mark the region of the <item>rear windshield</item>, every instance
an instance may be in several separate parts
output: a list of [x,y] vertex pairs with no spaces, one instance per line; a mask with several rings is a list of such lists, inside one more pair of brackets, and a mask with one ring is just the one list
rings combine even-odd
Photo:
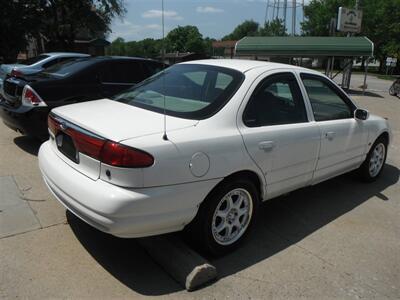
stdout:
[[60,77],[64,77],[81,70],[94,63],[93,62],[92,60],[85,58],[81,58],[83,59],[71,60],[67,60],[56,64],[45,69],[42,73],[42,74]]
[[48,55],[38,55],[40,56],[33,57],[28,59],[21,62],[20,64],[27,65],[32,65],[36,63],[49,57]]
[[222,108],[229,100],[240,86],[244,78],[243,74],[237,71],[231,69],[206,65],[192,64],[184,64],[180,65],[175,65],[153,76],[139,84],[113,97],[113,100],[164,114],[164,108],[166,114],[189,119],[204,119],[214,114]]

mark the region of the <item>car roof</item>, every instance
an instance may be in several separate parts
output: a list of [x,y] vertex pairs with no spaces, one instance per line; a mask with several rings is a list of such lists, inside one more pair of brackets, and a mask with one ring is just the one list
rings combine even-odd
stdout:
[[98,57],[93,57],[93,59],[104,60],[116,60],[120,59],[125,60],[133,60],[148,61],[152,61],[157,62],[159,61],[148,58],[137,57],[125,56],[96,56]]
[[199,64],[216,66],[228,68],[236,70],[244,73],[252,69],[257,68],[264,68],[271,69],[283,68],[287,68],[310,71],[308,69],[296,66],[286,64],[261,61],[242,59],[206,59],[204,60],[198,60],[185,62],[180,64]]
[[87,57],[91,55],[83,53],[69,52],[49,52],[47,53],[43,53],[40,55],[46,55],[54,57],[59,56],[78,56]]

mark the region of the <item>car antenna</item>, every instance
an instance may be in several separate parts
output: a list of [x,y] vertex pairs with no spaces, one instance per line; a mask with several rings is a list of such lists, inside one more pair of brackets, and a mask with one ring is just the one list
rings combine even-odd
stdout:
[[164,127],[163,140],[168,140],[167,132],[166,127],[167,127],[166,122],[166,105],[165,86],[165,68],[164,64],[165,60],[165,43],[164,38],[165,40],[164,25],[164,0],[162,0],[162,49],[161,47],[162,54],[163,72],[162,76],[163,80],[162,79],[163,89],[163,99],[164,119]]

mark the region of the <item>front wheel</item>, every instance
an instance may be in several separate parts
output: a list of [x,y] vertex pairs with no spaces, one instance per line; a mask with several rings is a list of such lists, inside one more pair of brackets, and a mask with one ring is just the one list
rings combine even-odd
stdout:
[[364,181],[371,182],[377,179],[381,173],[383,169],[386,160],[387,152],[387,146],[388,144],[386,139],[382,137],[379,137],[372,146],[364,162],[359,169],[361,177]]
[[394,84],[390,87],[389,92],[389,94],[393,96],[396,96],[395,88]]
[[259,204],[259,194],[257,189],[251,181],[244,179],[233,179],[229,181],[223,182],[208,195],[204,202],[200,206],[198,214],[186,230],[186,236],[195,244],[207,252],[213,255],[218,256],[232,251],[238,247],[248,233],[255,220]]

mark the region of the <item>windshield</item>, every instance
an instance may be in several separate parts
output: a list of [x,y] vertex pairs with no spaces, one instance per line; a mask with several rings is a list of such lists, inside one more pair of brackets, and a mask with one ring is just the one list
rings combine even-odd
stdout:
[[164,114],[164,103],[166,114],[179,117],[191,119],[204,119],[214,114],[218,111],[225,105],[240,86],[245,76],[241,73],[231,69],[207,65],[191,64],[183,64],[179,65],[175,65],[153,76],[139,84],[113,97],[113,100]]
[[92,64],[92,60],[84,58],[83,59],[71,60],[67,60],[56,64],[45,69],[42,73],[42,74],[62,77],[67,76],[70,74],[81,70]]
[[36,63],[49,57],[48,55],[38,55],[40,56],[33,57],[28,59],[21,62],[20,64],[27,65],[32,65]]

